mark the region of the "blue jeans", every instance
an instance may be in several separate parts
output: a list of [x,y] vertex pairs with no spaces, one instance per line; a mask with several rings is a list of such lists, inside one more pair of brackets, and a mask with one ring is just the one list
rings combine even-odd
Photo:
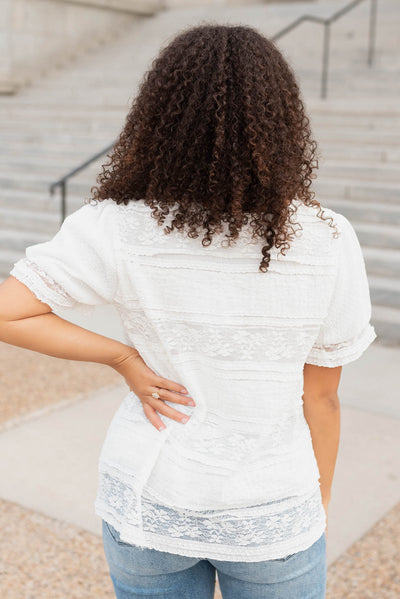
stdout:
[[183,556],[158,550],[138,547],[121,541],[117,530],[103,519],[102,524],[104,550],[117,599],[143,599],[143,597],[161,599],[214,599],[216,571],[223,599],[325,599],[327,567],[326,558],[326,536],[324,532],[318,540],[308,548],[283,558],[254,562],[233,562]]

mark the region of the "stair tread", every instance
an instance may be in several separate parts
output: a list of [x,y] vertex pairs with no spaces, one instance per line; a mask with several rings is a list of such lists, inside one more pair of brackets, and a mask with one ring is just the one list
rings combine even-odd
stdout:
[[371,288],[375,287],[378,288],[384,288],[388,290],[393,291],[400,292],[400,279],[395,278],[382,275],[374,274],[368,274],[368,281]]
[[329,205],[321,203],[322,207],[331,208],[336,212],[340,212],[340,208],[345,208],[347,207],[352,208],[373,210],[380,211],[388,213],[398,212],[400,215],[400,202],[398,205],[394,203],[388,204],[380,202],[368,201],[368,205],[362,204],[358,201],[352,199],[332,198],[329,201]]
[[391,323],[394,322],[400,325],[400,308],[398,309],[394,308],[390,306],[385,306],[381,304],[373,304],[372,309],[372,323],[377,320]]

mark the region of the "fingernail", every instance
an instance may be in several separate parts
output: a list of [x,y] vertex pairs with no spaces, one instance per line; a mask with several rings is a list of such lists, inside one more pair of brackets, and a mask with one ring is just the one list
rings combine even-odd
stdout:
[[181,392],[186,393],[188,393],[187,389],[183,388],[182,390],[181,388]]
[[189,419],[188,417],[185,417],[181,419],[182,424],[183,423],[187,423]]
[[187,405],[194,406],[195,406],[195,402],[192,400],[191,400],[187,402]]
[[166,427],[164,424],[162,426],[161,424],[158,428],[159,431],[160,429],[160,431],[165,429]]

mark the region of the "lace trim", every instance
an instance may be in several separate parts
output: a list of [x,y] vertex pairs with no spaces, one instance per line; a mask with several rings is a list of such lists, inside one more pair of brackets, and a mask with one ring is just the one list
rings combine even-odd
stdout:
[[99,473],[99,482],[95,505],[96,514],[110,523],[119,531],[122,542],[193,556],[245,561],[279,558],[308,547],[321,535],[325,528],[326,518],[321,499],[319,486],[305,496],[288,498],[239,509],[193,511],[166,506],[153,501],[149,494],[143,494],[141,500],[141,528],[137,511],[138,497],[134,489],[115,475],[100,468]]
[[12,275],[28,286],[33,291],[40,301],[47,303],[51,306],[55,304],[58,306],[70,307],[75,303],[73,299],[59,284],[34,262],[28,258],[24,257],[18,261],[10,272]]
[[[76,300],[69,295],[61,285],[57,282],[35,262],[25,256],[15,263],[9,275],[12,275],[27,286],[41,302],[48,304],[54,312],[61,308],[69,309],[77,305]],[[83,312],[91,312],[95,306],[79,304],[79,309]]]
[[304,360],[318,332],[317,324],[305,325],[301,328],[297,325],[295,330],[291,327],[282,328],[261,324],[260,320],[252,326],[249,322],[245,321],[245,325],[227,325],[210,323],[180,322],[179,320],[151,319],[142,311],[133,312],[121,306],[120,313],[125,329],[135,347],[142,345],[151,353],[166,352],[170,355],[187,354],[191,353],[209,357],[216,357],[226,360],[243,360],[251,362],[260,362],[267,359],[275,360],[288,359]]
[[356,337],[351,340],[337,344],[326,345],[322,346],[314,346],[311,350],[306,360],[306,363],[328,367],[334,367],[346,364],[359,358],[377,336],[374,326],[368,323],[362,332]]

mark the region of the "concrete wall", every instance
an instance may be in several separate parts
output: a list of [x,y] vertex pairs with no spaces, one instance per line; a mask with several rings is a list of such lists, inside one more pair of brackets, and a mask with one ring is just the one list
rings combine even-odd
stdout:
[[60,66],[91,48],[110,39],[142,15],[152,14],[163,7],[163,0],[0,0],[0,93],[14,93],[21,87],[28,84],[54,66]]

